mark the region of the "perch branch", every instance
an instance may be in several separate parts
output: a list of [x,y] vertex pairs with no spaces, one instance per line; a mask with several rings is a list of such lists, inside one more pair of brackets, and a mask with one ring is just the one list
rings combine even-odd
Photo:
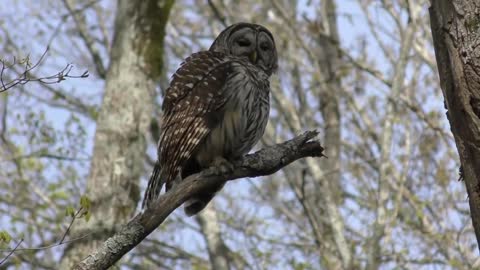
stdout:
[[193,195],[201,191],[217,185],[222,182],[247,177],[255,177],[272,174],[296,160],[307,157],[322,157],[323,148],[318,141],[314,140],[318,133],[317,131],[308,131],[303,134],[283,143],[268,147],[246,157],[242,160],[234,164],[234,171],[221,175],[216,175],[209,169],[203,171],[197,174],[190,176],[175,186],[167,193],[159,197],[152,208],[138,214],[111,237],[105,241],[103,245],[80,262],[73,269],[77,270],[98,269],[107,269],[120,259],[124,255],[136,246],[152,232],[177,208]]

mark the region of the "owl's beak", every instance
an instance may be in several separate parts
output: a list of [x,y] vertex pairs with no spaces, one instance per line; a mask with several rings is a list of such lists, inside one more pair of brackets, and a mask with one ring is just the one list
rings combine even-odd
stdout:
[[256,63],[257,59],[257,52],[255,49],[249,56],[249,61],[250,59],[251,63]]

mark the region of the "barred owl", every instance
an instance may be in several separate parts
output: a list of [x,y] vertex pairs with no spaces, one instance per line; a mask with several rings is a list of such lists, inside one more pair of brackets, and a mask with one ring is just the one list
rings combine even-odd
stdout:
[[[268,120],[269,110],[269,78],[277,67],[277,52],[272,34],[263,26],[247,23],[239,23],[230,26],[220,33],[208,51],[201,51],[193,54],[185,60],[173,76],[162,105],[163,115],[160,138],[158,146],[158,160],[151,175],[144,197],[142,207],[148,207],[158,197],[164,183],[167,193],[178,178],[183,179],[208,167],[214,167],[224,171],[232,168],[231,162],[237,160],[250,151],[263,134]],[[185,203],[185,212],[189,217],[200,212],[223,186],[223,184],[212,189],[196,195]]]

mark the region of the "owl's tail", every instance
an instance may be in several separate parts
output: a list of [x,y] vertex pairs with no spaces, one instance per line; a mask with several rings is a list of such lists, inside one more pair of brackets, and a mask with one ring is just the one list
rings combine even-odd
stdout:
[[145,190],[144,197],[142,204],[142,209],[149,208],[153,202],[157,199],[162,188],[165,182],[164,177],[161,176],[161,167],[158,161],[155,164],[148,183],[147,189]]
[[209,190],[209,191],[198,194],[197,194],[192,198],[191,198],[185,202],[184,207],[185,214],[188,216],[192,216],[197,214],[204,209],[213,198],[217,192],[221,190],[225,184],[226,183],[221,183],[221,184],[214,187]]

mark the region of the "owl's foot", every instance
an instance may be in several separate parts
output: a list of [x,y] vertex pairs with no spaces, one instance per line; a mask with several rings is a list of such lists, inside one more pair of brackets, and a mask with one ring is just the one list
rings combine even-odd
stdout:
[[212,173],[216,175],[220,175],[230,173],[234,170],[234,168],[233,164],[224,158],[222,157],[216,157],[212,163],[211,166]]

